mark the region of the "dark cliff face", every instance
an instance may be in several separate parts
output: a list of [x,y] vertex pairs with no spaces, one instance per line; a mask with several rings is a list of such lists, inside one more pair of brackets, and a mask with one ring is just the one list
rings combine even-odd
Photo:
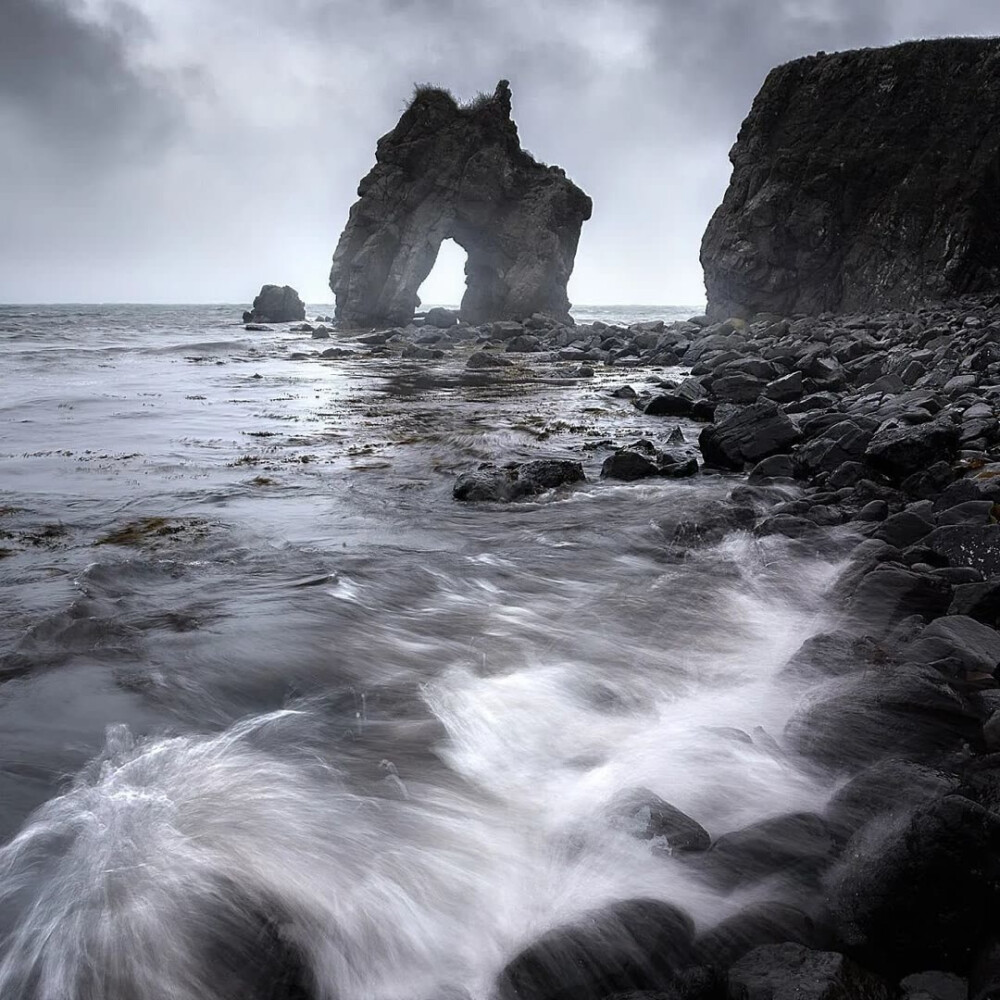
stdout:
[[493,319],[519,319],[543,311],[568,321],[567,287],[583,221],[591,216],[591,200],[557,168],[538,163],[520,147],[516,126],[511,119],[511,95],[506,81],[501,81],[493,95],[461,108],[447,92],[431,88],[420,89],[394,129],[378,141],[375,166],[363,180],[333,258],[329,284],[336,297],[337,319],[349,326],[407,323],[419,303],[417,290],[433,266],[442,240],[452,238],[467,251],[467,289],[461,307],[462,318],[475,323]]
[[772,70],[756,98],[730,155],[734,167],[730,185],[704,236],[701,251],[710,310],[714,316],[745,316],[758,312],[811,313],[905,307],[958,294],[996,289],[1000,274],[1000,39],[942,39],[800,59]]

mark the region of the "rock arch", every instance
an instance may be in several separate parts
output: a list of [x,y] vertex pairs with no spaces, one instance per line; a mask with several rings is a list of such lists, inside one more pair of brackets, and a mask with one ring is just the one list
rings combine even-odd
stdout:
[[345,326],[397,325],[410,321],[419,302],[417,291],[432,269],[441,241],[450,237],[466,251],[466,289],[461,306],[462,318],[473,324],[496,319],[520,319],[539,311],[570,323],[567,292],[582,224],[591,215],[592,201],[557,167],[539,163],[521,147],[511,113],[511,93],[507,81],[500,81],[494,93],[461,108],[447,91],[421,86],[395,128],[378,141],[375,166],[359,184],[358,195],[333,257],[329,284],[336,298],[336,317]]

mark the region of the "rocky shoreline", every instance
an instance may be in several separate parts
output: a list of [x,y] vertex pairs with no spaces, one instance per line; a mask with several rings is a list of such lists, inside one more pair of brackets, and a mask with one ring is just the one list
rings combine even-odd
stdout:
[[[678,998],[895,997],[984,1000],[1000,982],[1000,936],[990,915],[1000,900],[1000,633],[1000,422],[1000,298],[981,297],[879,315],[760,316],[744,320],[569,326],[543,316],[469,327],[444,310],[419,325],[358,335],[337,349],[431,361],[459,352],[474,370],[555,364],[566,377],[589,378],[599,365],[646,377],[662,366],[685,366],[689,375],[654,379],[652,391],[621,385],[613,394],[663,421],[663,438],[612,450],[601,474],[621,479],[744,472],[725,501],[677,528],[671,558],[740,530],[787,536],[805,547],[851,553],[830,597],[842,615],[838,629],[808,639],[783,670],[803,697],[774,752],[790,755],[840,786],[822,814],[793,813],[711,839],[694,820],[640,788],[621,802],[615,819],[691,867],[714,887],[751,893],[756,902],[714,928],[698,932],[681,910],[653,899],[621,902],[546,934],[510,962],[498,980],[500,997],[554,1000],[643,992]],[[578,462],[541,461],[468,471],[456,485],[455,499],[507,502],[581,480]],[[677,442],[676,417],[703,421],[697,453]]]

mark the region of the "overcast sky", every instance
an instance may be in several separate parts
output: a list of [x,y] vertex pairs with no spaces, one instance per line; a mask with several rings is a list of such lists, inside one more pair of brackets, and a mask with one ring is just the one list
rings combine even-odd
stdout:
[[[508,77],[522,144],[544,162],[559,164],[594,200],[594,216],[584,227],[569,296],[577,303],[699,304],[704,294],[697,252],[701,235],[729,180],[728,149],[769,67],[803,54],[942,35],[1000,33],[1000,3],[989,0],[360,0],[0,0],[0,301],[245,302],[267,281],[294,284],[308,302],[329,302],[328,264],[361,178],[373,164],[376,138],[393,127],[416,82],[432,82],[466,99]],[[443,254],[421,293],[425,302],[458,301],[464,253]]]

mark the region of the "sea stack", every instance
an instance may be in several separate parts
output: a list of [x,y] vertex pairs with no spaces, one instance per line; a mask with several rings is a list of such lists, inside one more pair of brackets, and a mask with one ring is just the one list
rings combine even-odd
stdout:
[[289,285],[281,286],[266,283],[255,298],[251,310],[244,312],[243,317],[244,322],[263,323],[279,323],[305,320],[305,307],[296,290]]
[[729,155],[734,166],[730,185],[703,238],[701,253],[711,317],[745,317],[764,312],[787,315],[903,308],[997,289],[1000,272],[1000,99],[1000,39],[951,38],[802,58],[776,68],[768,75]]
[[450,237],[467,251],[466,288],[459,315],[469,323],[524,318],[542,312],[571,324],[567,292],[582,224],[592,213],[592,200],[557,167],[543,165],[522,149],[511,113],[511,90],[503,79],[492,93],[461,107],[447,91],[420,86],[395,128],[378,141],[375,166],[363,180],[333,258],[329,284],[336,298],[336,317],[343,326],[390,326],[410,322],[419,303],[418,289],[433,267],[441,242]]

